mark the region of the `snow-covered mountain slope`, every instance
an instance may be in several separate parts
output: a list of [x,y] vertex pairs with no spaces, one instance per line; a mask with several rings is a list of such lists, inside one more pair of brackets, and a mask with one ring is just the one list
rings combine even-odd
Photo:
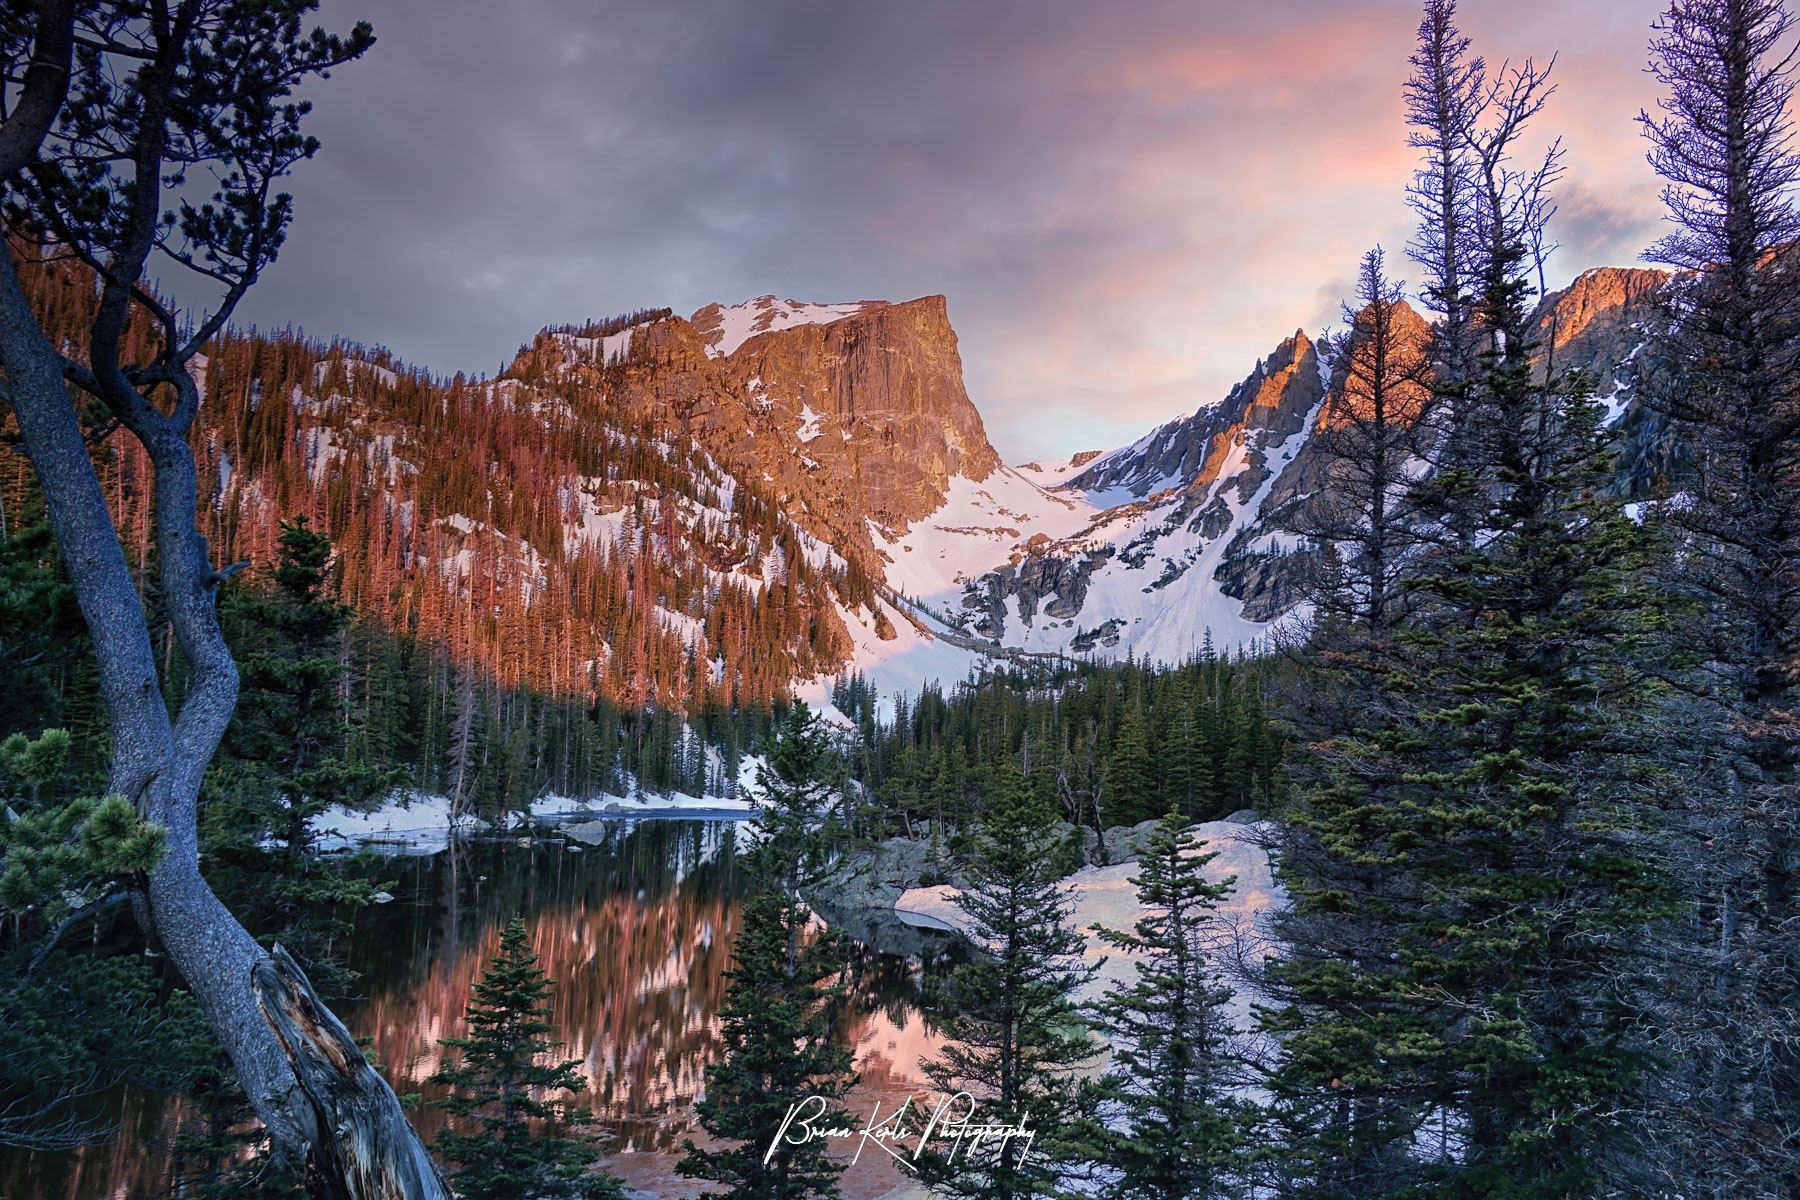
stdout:
[[[873,528],[889,586],[975,645],[1028,653],[1088,654],[1178,661],[1208,639],[1226,649],[1262,638],[1278,623],[1306,617],[1293,571],[1305,549],[1284,527],[1283,515],[1334,480],[1334,465],[1317,434],[1328,397],[1342,392],[1346,374],[1330,350],[1297,330],[1226,396],[1119,449],[951,478],[936,509],[897,532]],[[1560,370],[1579,365],[1592,371],[1628,446],[1657,444],[1631,403],[1649,306],[1666,275],[1653,271],[1601,267],[1546,298],[1535,317],[1535,334]],[[1400,337],[1428,337],[1427,323],[1407,307],[1397,316]]]
[[[376,621],[433,631],[452,651],[512,682],[606,697],[624,705],[752,702],[858,669],[887,694],[959,678],[993,656],[1081,654],[1180,660],[1208,638],[1227,649],[1264,636],[1278,620],[1303,618],[1290,569],[1304,551],[1283,529],[1282,510],[1333,482],[1333,465],[1315,434],[1342,369],[1302,330],[1283,340],[1231,391],[1120,449],[1004,467],[967,392],[945,297],[813,305],[766,296],[733,306],[709,305],[685,320],[662,308],[538,334],[497,380],[440,380],[356,347],[244,340],[210,362],[199,460],[218,546],[266,561],[283,518],[304,511],[360,555],[343,583],[343,598]],[[1654,475],[1667,441],[1635,403],[1637,354],[1660,273],[1602,268],[1545,300],[1537,329],[1562,366],[1590,366],[1619,417],[1631,472]]]
[[1242,602],[1224,594],[1215,578],[1226,548],[1257,516],[1274,482],[1305,444],[1326,393],[1319,352],[1303,332],[1296,332],[1222,401],[1118,451],[1061,462],[998,470],[983,479],[953,478],[942,506],[897,537],[879,539],[889,584],[932,614],[980,640],[1026,652],[1124,654],[1172,661],[1187,656],[1208,637],[1225,646],[1249,641],[1265,633],[1269,622],[1244,618]]

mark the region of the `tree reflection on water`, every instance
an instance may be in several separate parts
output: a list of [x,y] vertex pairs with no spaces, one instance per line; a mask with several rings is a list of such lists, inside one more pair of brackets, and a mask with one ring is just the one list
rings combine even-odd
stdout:
[[[600,844],[580,845],[558,839],[464,841],[436,854],[378,859],[366,867],[373,877],[399,881],[393,902],[364,909],[341,953],[356,972],[358,998],[336,1006],[354,1034],[366,1038],[397,1091],[434,1098],[440,1039],[462,1036],[470,986],[512,914],[525,916],[543,965],[556,982],[554,1020],[565,1056],[579,1060],[592,1092],[582,1098],[613,1138],[613,1167],[634,1185],[658,1193],[666,1183],[688,1195],[694,1185],[672,1175],[683,1137],[700,1136],[690,1108],[703,1088],[705,1068],[721,1053],[717,1022],[744,881],[731,850],[737,826],[727,821],[643,820],[610,823]],[[918,975],[926,960],[955,949],[947,940],[902,927],[847,920],[855,941],[849,988],[836,1016],[858,1053],[863,1080],[852,1109],[863,1113],[878,1100],[889,1110],[909,1093],[923,1095],[916,1063],[934,1045],[916,1004]],[[0,1173],[0,1194],[12,1200],[95,1200],[166,1195],[169,1149],[185,1113],[160,1097],[124,1092],[108,1101],[122,1120],[118,1134],[107,1142],[70,1153],[12,1156]],[[879,1195],[904,1178],[891,1163],[866,1158],[844,1178],[846,1196]],[[441,1111],[423,1106],[413,1117],[428,1140],[445,1119]]]

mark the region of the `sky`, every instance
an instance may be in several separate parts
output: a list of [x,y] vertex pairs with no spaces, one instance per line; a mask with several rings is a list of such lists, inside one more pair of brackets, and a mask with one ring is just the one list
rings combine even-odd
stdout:
[[[309,90],[322,151],[290,180],[298,215],[282,255],[238,312],[242,321],[377,344],[437,373],[494,373],[539,328],[646,307],[696,308],[763,295],[824,302],[946,294],[970,392],[1002,457],[1013,463],[1118,445],[1220,398],[1286,335],[1335,323],[1361,253],[1379,243],[1402,277],[1412,221],[1403,199],[1414,155],[1406,146],[1400,94],[1418,18],[1416,2],[1350,0],[323,0],[321,21],[334,29],[368,18],[379,40],[367,56]],[[1557,92],[1534,129],[1537,144],[1562,136],[1570,170],[1559,191],[1553,286],[1594,265],[1631,264],[1657,235],[1662,210],[1634,118],[1657,97],[1645,67],[1647,34],[1662,0],[1462,0],[1460,22],[1490,64],[1556,55]]]

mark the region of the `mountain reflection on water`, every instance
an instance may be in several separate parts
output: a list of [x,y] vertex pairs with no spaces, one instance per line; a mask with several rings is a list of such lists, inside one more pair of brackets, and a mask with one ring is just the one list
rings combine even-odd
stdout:
[[[611,1166],[633,1186],[658,1195],[694,1195],[698,1185],[673,1174],[683,1138],[702,1136],[690,1108],[703,1089],[705,1068],[722,1053],[717,1020],[745,880],[731,851],[737,828],[727,821],[646,820],[616,822],[600,845],[578,846],[556,840],[463,842],[435,855],[380,859],[370,873],[399,881],[393,903],[364,909],[343,953],[358,972],[361,998],[335,1006],[355,1035],[366,1037],[397,1091],[434,1099],[442,1090],[428,1082],[442,1054],[439,1039],[461,1037],[472,984],[514,913],[530,924],[535,950],[554,982],[554,1033],[591,1083],[587,1104],[613,1139]],[[909,1094],[924,1096],[917,1060],[935,1047],[916,1005],[918,971],[926,958],[952,948],[944,936],[866,924],[850,927],[855,938],[848,992],[838,1016],[864,1077],[851,1110],[865,1115],[877,1100],[889,1111]],[[160,1098],[127,1093],[114,1100],[123,1125],[111,1141],[72,1153],[15,1156],[0,1173],[0,1195],[10,1200],[107,1200],[166,1195],[169,1147],[184,1114]],[[907,1177],[873,1149],[843,1179],[846,1197],[881,1196]],[[423,1106],[413,1118],[428,1140],[445,1121],[441,1111]]]

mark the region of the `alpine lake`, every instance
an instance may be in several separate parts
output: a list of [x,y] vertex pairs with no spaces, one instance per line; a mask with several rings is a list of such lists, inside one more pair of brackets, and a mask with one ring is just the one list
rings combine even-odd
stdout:
[[[392,900],[363,908],[341,953],[358,976],[354,997],[333,1006],[401,1093],[421,1093],[412,1119],[429,1140],[446,1118],[429,1103],[443,1091],[429,1082],[444,1052],[439,1040],[462,1036],[472,985],[514,914],[527,920],[541,964],[555,984],[553,1019],[563,1058],[577,1060],[591,1090],[574,1101],[591,1108],[609,1145],[603,1164],[636,1194],[691,1197],[708,1189],[675,1173],[685,1138],[707,1141],[692,1112],[708,1066],[723,1053],[718,1021],[745,880],[733,850],[741,829],[734,814],[610,819],[584,843],[541,825],[531,835],[466,838],[432,846],[376,845],[358,867],[391,887]],[[857,915],[842,922],[852,941],[844,996],[834,1005],[833,1020],[856,1051],[860,1081],[848,1107],[853,1114],[890,1113],[909,1096],[928,1097],[918,1062],[939,1044],[920,1009],[921,979],[932,965],[962,952],[955,934]],[[193,1115],[179,1100],[121,1087],[104,1098],[119,1123],[110,1139],[69,1152],[12,1153],[0,1158],[0,1198],[7,1200],[136,1200],[169,1196],[174,1140]],[[907,1196],[916,1191],[908,1171],[871,1142],[840,1180],[846,1200]],[[849,1163],[853,1141],[832,1152]]]

